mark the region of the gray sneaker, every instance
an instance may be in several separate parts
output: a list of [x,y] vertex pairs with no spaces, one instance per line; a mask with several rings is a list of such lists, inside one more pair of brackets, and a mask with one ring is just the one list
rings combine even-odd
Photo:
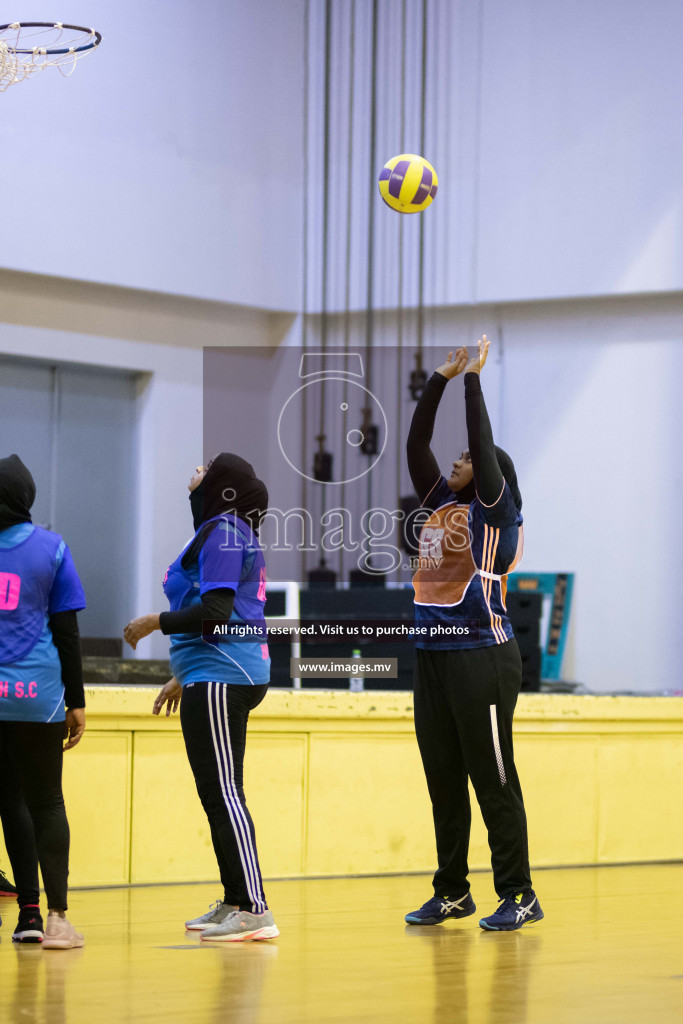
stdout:
[[211,928],[220,924],[231,914],[238,909],[236,906],[229,905],[218,899],[216,902],[211,905],[208,912],[194,919],[185,922],[185,928],[188,930],[194,930],[203,931],[204,929]]
[[272,912],[268,910],[260,915],[237,910],[229,914],[221,924],[202,931],[201,937],[202,941],[227,941],[260,940],[274,938],[279,935],[279,931],[274,922]]

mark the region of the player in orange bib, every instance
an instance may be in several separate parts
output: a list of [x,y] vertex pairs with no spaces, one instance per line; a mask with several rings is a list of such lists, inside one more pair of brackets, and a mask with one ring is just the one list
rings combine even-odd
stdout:
[[[484,334],[475,357],[470,359],[465,347],[449,355],[427,383],[415,410],[406,446],[412,482],[424,508],[430,513],[420,533],[418,568],[414,576],[416,625],[422,627],[417,640],[414,706],[416,732],[433,808],[438,864],[433,883],[435,895],[405,919],[410,924],[435,924],[448,918],[468,917],[476,912],[467,875],[471,814],[468,785],[470,778],[488,831],[495,888],[501,902],[495,912],[478,923],[486,930],[513,930],[544,917],[530,879],[526,818],[521,789],[513,758],[512,719],[521,683],[521,658],[505,608],[507,574],[520,562],[523,547],[522,502],[512,459],[495,445],[479,379],[490,345]],[[448,382],[464,371],[468,447],[454,463],[449,479],[442,475],[430,447],[438,405]]]

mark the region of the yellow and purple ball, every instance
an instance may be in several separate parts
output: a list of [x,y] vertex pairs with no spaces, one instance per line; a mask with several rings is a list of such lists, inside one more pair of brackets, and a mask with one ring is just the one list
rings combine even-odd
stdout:
[[379,177],[379,191],[384,202],[394,210],[403,214],[421,212],[431,204],[437,192],[438,180],[436,172],[431,164],[421,156],[413,154],[401,154],[390,159],[383,167]]

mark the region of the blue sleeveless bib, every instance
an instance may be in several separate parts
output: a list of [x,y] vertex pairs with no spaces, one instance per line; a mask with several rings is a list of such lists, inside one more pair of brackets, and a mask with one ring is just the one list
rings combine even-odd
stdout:
[[36,527],[28,538],[13,547],[3,549],[0,555],[0,663],[13,663],[19,661],[32,651],[39,640],[44,627],[50,592],[59,564],[57,556],[63,541],[59,535]]

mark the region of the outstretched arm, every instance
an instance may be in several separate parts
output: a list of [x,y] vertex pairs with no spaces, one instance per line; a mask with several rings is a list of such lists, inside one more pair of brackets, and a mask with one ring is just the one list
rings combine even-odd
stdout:
[[437,410],[448,380],[462,372],[467,361],[466,349],[460,348],[453,360],[453,353],[449,352],[446,362],[438,367],[426,385],[419,399],[413,415],[407,442],[408,467],[413,485],[422,503],[441,476],[440,471],[435,457],[430,447]]
[[129,622],[124,629],[124,639],[134,650],[140,640],[158,629],[165,635],[177,633],[201,633],[203,620],[217,620],[228,621],[232,613],[235,593],[233,588],[214,588],[203,595],[200,603],[191,605],[177,611],[168,611],[144,615]]
[[478,354],[470,360],[465,368],[465,384],[466,418],[469,448],[477,494],[480,501],[486,506],[493,506],[499,499],[504,487],[504,478],[496,459],[492,430],[481,387],[479,374],[485,363],[490,344],[485,335],[478,343]]
[[231,616],[234,604],[235,591],[231,588],[214,588],[203,594],[200,603],[189,606],[176,612],[166,611],[159,615],[161,632],[165,635],[176,633],[201,633],[203,620],[219,620],[228,621]]

